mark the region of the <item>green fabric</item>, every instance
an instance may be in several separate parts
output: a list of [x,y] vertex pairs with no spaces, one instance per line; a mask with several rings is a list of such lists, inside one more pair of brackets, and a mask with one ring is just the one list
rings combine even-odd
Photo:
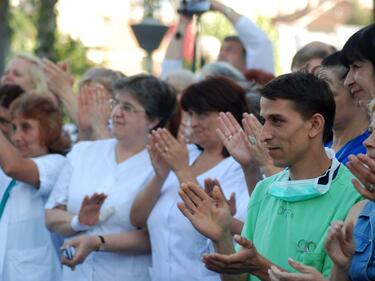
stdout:
[[[357,193],[351,182],[353,176],[345,166],[341,165],[337,175],[333,181],[330,189],[325,195],[308,200],[299,202],[287,202],[276,198],[267,193],[268,187],[270,183],[274,182],[278,175],[267,178],[258,183],[250,199],[248,210],[248,215],[242,233],[246,238],[253,241],[258,252],[272,262],[290,271],[295,271],[289,265],[287,261],[289,257],[306,265],[313,266],[325,276],[329,276],[332,266],[332,262],[324,250],[324,242],[326,234],[331,222],[337,220],[344,220],[351,206],[360,200],[361,196]],[[260,280],[254,276],[249,276],[249,280]]]
[[1,218],[3,213],[7,202],[9,198],[10,193],[15,185],[16,185],[16,180],[14,179],[13,178],[7,187],[2,197],[0,204],[0,220]]

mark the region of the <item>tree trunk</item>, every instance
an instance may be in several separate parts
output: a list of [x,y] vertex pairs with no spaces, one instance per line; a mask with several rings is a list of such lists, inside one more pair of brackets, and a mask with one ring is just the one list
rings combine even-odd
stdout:
[[58,0],[40,0],[37,19],[37,41],[36,54],[40,57],[46,57],[50,59],[54,60],[56,56],[55,51],[55,39],[56,25],[57,27],[56,20],[56,15],[55,6]]
[[2,73],[3,73],[5,65],[5,59],[10,47],[10,34],[11,32],[9,22],[9,0],[0,0],[0,77]]

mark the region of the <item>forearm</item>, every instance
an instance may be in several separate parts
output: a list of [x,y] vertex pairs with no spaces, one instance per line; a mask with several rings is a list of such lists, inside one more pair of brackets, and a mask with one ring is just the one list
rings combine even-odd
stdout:
[[30,184],[33,186],[38,187],[39,185],[39,174],[38,169],[35,163],[30,159],[22,157],[16,149],[8,140],[0,129],[0,151],[1,149],[0,158],[0,166],[4,173],[10,177]]
[[72,88],[70,87],[66,87],[62,89],[59,89],[56,93],[57,95],[60,99],[69,116],[75,124],[78,124],[78,104],[77,97],[74,93]]
[[250,196],[251,195],[257,183],[262,179],[262,175],[260,171],[259,166],[253,163],[250,164],[246,166],[242,166],[243,174],[244,172],[245,180],[248,188],[248,192]]
[[101,249],[101,251],[118,252],[126,254],[143,254],[151,252],[151,246],[149,238],[148,231],[146,230],[138,230],[119,234],[103,235],[105,243]]
[[73,216],[71,214],[64,210],[56,208],[52,209],[47,209],[45,212],[45,223],[48,229],[59,234],[63,236],[71,236],[77,233],[73,230],[71,226],[71,221]]
[[140,191],[133,202],[131,209],[130,218],[132,224],[137,227],[146,227],[147,218],[148,218],[151,212],[159,197],[160,192],[163,185],[165,181],[165,179],[158,177],[160,176],[155,175],[143,190]]
[[212,9],[216,10],[216,11],[220,12],[225,15],[232,24],[235,25],[235,24],[242,15],[241,15],[235,11],[231,8],[217,1],[212,1]]

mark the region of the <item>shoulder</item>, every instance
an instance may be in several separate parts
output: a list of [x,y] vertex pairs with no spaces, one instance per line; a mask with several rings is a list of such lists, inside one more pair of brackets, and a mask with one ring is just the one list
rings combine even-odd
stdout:
[[67,159],[65,156],[58,154],[49,154],[41,156],[32,158],[30,159],[38,166],[44,165],[48,165],[49,167],[58,166],[58,167],[62,166],[66,163]]

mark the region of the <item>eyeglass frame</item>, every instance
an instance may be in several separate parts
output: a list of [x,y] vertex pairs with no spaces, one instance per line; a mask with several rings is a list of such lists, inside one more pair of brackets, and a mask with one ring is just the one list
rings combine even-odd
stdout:
[[143,109],[143,110],[136,109],[133,105],[127,102],[121,102],[114,98],[110,98],[112,99],[109,99],[109,103],[112,110],[113,110],[117,107],[119,107],[121,111],[126,113],[129,114],[133,114],[140,113],[144,112],[147,116],[147,114],[146,110]]

